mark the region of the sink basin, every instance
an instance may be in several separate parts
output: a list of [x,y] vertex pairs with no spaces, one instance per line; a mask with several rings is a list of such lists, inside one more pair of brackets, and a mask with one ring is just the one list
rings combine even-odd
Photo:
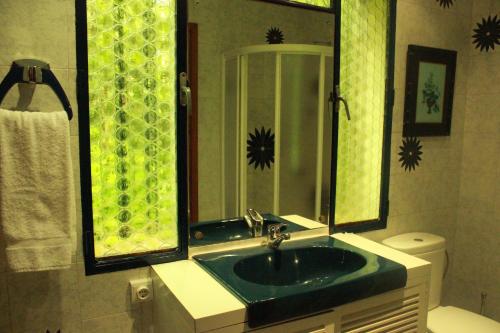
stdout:
[[324,236],[294,241],[285,241],[277,251],[263,246],[230,251],[204,254],[193,257],[199,264],[247,306],[248,324],[251,328],[312,314],[361,299],[396,289],[403,288],[406,283],[406,268],[397,263],[328,236]]
[[[240,240],[252,238],[251,232],[243,218],[236,218],[234,219],[208,221],[190,224],[190,245],[193,246],[207,245],[230,241]],[[263,214],[264,221],[263,226],[263,236],[267,236],[267,226],[271,224],[280,223],[287,223],[287,227],[286,232],[293,232],[307,230],[306,228],[271,214]]]
[[327,247],[303,247],[294,249],[285,249],[268,253],[264,253],[244,258],[235,263],[234,268],[234,273],[240,278],[249,282],[263,285],[276,286],[323,283],[327,280],[333,280],[356,271],[366,265],[366,259],[361,255],[352,251]]

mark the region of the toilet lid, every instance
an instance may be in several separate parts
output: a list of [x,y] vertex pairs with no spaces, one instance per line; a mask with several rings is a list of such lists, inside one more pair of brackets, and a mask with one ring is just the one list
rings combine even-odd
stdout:
[[485,317],[462,309],[451,306],[442,307],[440,306],[428,312],[428,319],[427,326],[430,332],[435,333],[469,333],[473,332],[490,333],[500,333],[500,323]]

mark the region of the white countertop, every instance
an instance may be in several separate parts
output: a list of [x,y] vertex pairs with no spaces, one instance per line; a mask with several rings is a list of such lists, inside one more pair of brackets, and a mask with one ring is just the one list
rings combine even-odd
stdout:
[[[244,304],[213,278],[192,259],[151,266],[153,271],[175,297],[183,308],[187,321],[194,321],[198,332],[208,331],[220,327],[221,322],[228,326],[238,324],[246,321],[246,309]],[[390,248],[352,233],[339,233],[331,236],[335,238],[360,248],[374,253],[404,265],[407,269],[408,275],[408,283],[430,272],[430,264],[425,261]],[[282,218],[314,226],[319,223],[296,216],[286,216]],[[324,231],[329,232],[327,227],[321,234],[310,233],[312,234],[303,233],[301,237],[296,233],[292,234],[293,239],[301,239],[325,235]],[[239,248],[258,245],[254,242],[238,246],[226,243],[224,247],[219,245],[218,250],[228,250],[232,248]],[[206,252],[212,252],[216,249],[212,247]],[[197,249],[197,254],[203,252]]]

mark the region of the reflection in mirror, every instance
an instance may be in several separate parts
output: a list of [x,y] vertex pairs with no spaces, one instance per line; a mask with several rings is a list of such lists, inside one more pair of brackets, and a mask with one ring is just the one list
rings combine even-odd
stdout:
[[189,62],[189,75],[194,97],[190,128],[190,215],[195,218],[191,220],[191,245],[200,245],[213,242],[250,238],[256,236],[252,222],[244,220],[248,208],[253,208],[263,215],[263,237],[266,233],[268,224],[284,222],[288,224],[287,232],[305,230],[303,219],[285,218],[285,222],[277,216],[298,215],[317,223],[306,223],[308,228],[328,225],[333,105],[331,101],[333,86],[333,13],[324,12],[249,0],[189,0],[190,39]]

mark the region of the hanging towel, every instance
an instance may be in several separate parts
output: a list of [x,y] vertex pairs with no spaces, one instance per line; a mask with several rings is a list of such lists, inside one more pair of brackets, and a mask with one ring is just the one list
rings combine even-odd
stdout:
[[11,270],[20,272],[49,270],[69,268],[76,247],[75,222],[76,218],[73,175],[70,146],[69,123],[66,112],[25,112],[0,109],[0,229],[5,237],[7,262]]

